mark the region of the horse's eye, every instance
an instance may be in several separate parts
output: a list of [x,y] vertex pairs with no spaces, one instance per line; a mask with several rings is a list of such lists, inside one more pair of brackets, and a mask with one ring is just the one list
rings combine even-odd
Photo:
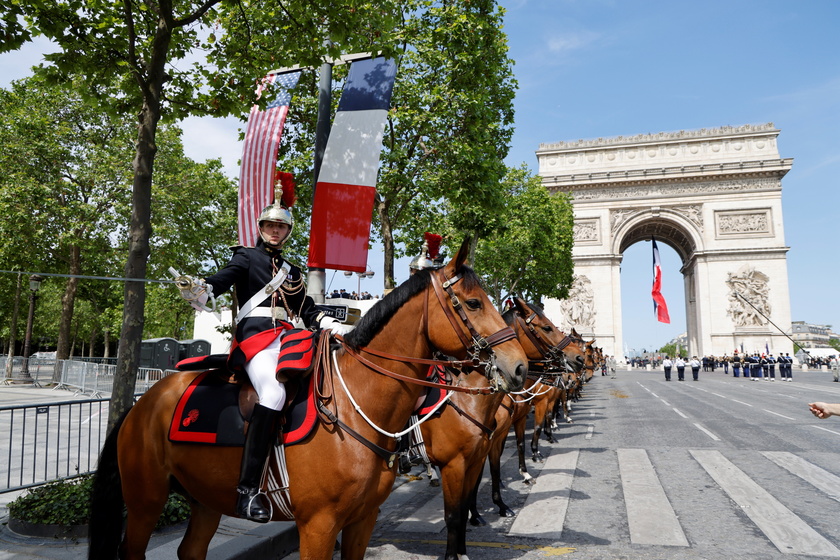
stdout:
[[465,303],[467,307],[471,310],[477,310],[481,308],[481,301],[478,299],[470,299],[465,301]]
[[546,325],[541,328],[546,332],[552,332],[553,330],[551,326],[550,325]]

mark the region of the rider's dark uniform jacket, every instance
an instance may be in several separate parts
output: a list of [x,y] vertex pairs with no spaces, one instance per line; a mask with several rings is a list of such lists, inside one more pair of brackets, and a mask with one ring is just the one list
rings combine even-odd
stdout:
[[[206,283],[212,286],[214,295],[223,294],[235,285],[238,303],[241,308],[256,292],[262,291],[275,275],[284,262],[281,251],[269,248],[259,239],[255,247],[233,247],[234,254],[226,266],[215,274],[205,279]],[[275,339],[279,329],[287,329],[293,326],[287,321],[272,318],[267,312],[257,316],[247,316],[237,326],[229,363],[233,367],[241,366]],[[301,270],[290,263],[290,272],[278,290],[258,305],[261,310],[274,309],[285,309],[287,317],[300,317],[307,327],[317,327],[319,311],[311,297],[307,296]]]

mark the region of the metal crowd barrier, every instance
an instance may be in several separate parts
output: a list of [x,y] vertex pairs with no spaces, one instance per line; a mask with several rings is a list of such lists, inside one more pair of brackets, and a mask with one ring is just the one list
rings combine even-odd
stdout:
[[43,484],[50,481],[95,472],[99,453],[107,433],[109,399],[59,402],[37,405],[0,407],[0,453],[5,456],[0,461],[0,493],[10,492]]
[[[116,365],[84,360],[61,360],[14,357],[10,359],[6,356],[0,358],[0,380],[4,384],[44,386],[54,382],[54,373],[57,367],[61,374],[54,388],[70,390],[77,394],[89,394],[95,399],[112,392]],[[156,382],[176,371],[154,368],[139,368],[136,377],[135,393],[144,393]]]

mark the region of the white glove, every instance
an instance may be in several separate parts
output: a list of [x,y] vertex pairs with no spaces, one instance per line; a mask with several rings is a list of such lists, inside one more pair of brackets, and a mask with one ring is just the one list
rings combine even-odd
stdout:
[[354,329],[354,325],[348,325],[341,322],[336,318],[327,316],[321,319],[319,323],[320,328],[324,330],[332,330],[333,334],[344,335],[350,332]]
[[212,290],[212,286],[207,284],[203,279],[198,279],[188,276],[180,276],[176,278],[176,284],[182,298],[189,302],[192,307],[199,311],[212,311],[206,305],[207,301],[213,298]]

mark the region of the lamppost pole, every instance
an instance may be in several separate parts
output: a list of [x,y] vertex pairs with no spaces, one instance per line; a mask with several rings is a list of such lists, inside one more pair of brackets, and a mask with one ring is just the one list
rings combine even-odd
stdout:
[[39,287],[44,278],[38,275],[32,275],[29,280],[30,286],[29,306],[27,324],[24,343],[23,356],[23,361],[22,374],[23,378],[30,378],[29,367],[30,348],[33,328],[35,303],[37,297],[36,293]]

